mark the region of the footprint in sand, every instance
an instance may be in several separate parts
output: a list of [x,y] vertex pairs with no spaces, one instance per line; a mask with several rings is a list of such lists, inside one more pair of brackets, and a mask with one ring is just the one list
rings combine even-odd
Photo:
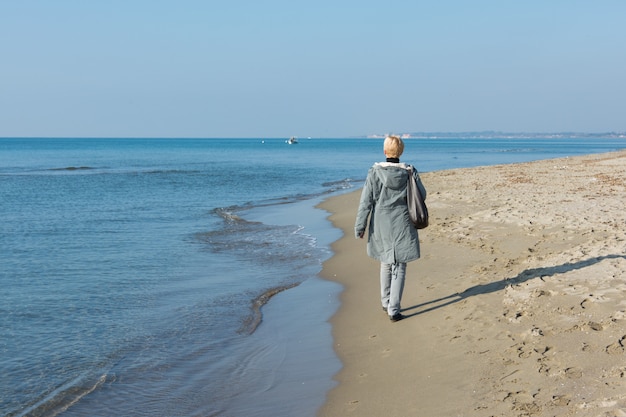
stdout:
[[609,354],[613,355],[620,354],[624,353],[624,344],[626,340],[626,335],[624,335],[616,342],[611,344],[606,347],[606,352]]
[[560,406],[561,407],[569,405],[570,401],[571,401],[569,397],[565,395],[556,395],[552,397],[552,404],[556,406]]
[[565,375],[567,378],[574,379],[578,379],[582,378],[583,374],[582,369],[574,367],[570,368],[565,369]]
[[595,322],[590,322],[588,323],[590,328],[595,331],[602,331],[604,328],[602,324]]

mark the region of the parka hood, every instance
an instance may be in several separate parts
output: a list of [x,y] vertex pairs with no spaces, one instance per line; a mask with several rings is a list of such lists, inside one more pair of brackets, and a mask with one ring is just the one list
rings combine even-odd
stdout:
[[387,188],[395,190],[402,190],[406,188],[408,179],[408,170],[409,166],[403,163],[381,162],[374,165],[375,171],[381,181]]

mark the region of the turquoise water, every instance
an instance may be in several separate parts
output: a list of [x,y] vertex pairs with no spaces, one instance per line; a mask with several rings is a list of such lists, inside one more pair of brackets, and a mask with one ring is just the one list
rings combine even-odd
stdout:
[[[0,289],[0,409],[5,416],[105,416],[116,415],[227,416],[314,415],[333,383],[332,376],[341,366],[334,357],[327,319],[337,307],[338,287],[317,278],[322,261],[330,257],[329,244],[340,236],[313,206],[325,197],[361,186],[370,164],[381,159],[381,139],[306,139],[289,146],[281,139],[13,139],[0,139]],[[624,139],[457,139],[407,139],[404,159],[422,171],[517,162],[610,151],[626,147]],[[260,311],[264,293],[285,289]]]

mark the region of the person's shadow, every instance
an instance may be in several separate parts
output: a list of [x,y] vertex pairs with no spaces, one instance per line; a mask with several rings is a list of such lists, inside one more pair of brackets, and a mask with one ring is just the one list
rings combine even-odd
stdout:
[[[626,255],[622,255],[612,254],[583,260],[573,263],[567,263],[555,266],[540,268],[529,269],[522,272],[515,277],[502,279],[503,280],[471,287],[462,292],[458,293],[412,306],[401,310],[407,318],[439,309],[458,302],[473,296],[491,293],[502,290],[509,285],[521,283],[534,278],[543,277],[548,277],[556,274],[569,272],[575,270],[581,269],[595,264],[607,259],[614,259],[619,258],[626,259]],[[412,313],[406,314],[407,311],[421,309]],[[422,309],[424,307],[428,308]]]

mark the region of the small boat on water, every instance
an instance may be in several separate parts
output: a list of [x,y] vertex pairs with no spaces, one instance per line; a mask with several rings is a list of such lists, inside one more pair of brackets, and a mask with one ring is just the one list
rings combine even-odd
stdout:
[[286,143],[291,145],[292,144],[297,144],[298,142],[296,138],[296,137],[291,136],[293,137],[290,137],[287,141],[286,139]]

